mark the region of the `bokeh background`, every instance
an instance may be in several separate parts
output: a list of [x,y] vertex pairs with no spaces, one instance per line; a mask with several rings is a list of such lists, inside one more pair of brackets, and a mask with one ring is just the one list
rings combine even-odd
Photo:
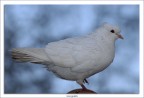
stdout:
[[56,77],[53,73],[46,70],[39,64],[23,63],[19,63],[13,60],[12,60],[10,51],[12,48],[29,47],[44,47],[50,42],[56,41],[67,38],[72,37],[84,35],[95,30],[98,26],[106,22],[119,25],[121,29],[121,33],[125,40],[116,40],[116,53],[114,61],[108,68],[101,72],[89,78],[88,77],[89,85],[85,84],[86,87],[101,94],[139,94],[139,5],[4,5],[4,51],[5,49],[4,58],[4,93],[9,94],[9,93],[13,94],[18,93],[25,94],[32,93],[32,94],[36,93],[40,94],[44,93],[55,94],[64,94],[74,89],[81,88],[76,82],[72,81],[64,80]]

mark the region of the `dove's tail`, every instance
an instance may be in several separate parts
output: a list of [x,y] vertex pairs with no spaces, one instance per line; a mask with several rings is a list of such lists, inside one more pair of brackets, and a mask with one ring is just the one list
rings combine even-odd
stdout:
[[16,60],[16,61],[25,62],[29,62],[41,64],[44,64],[49,62],[49,59],[46,54],[44,50],[44,48],[16,48],[12,49],[12,58]]

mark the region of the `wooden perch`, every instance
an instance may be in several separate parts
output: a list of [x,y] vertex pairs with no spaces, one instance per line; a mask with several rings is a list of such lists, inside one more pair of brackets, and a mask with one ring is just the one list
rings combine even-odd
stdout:
[[87,89],[83,90],[85,89],[75,89],[73,90],[68,92],[67,94],[97,94],[97,93],[91,90]]

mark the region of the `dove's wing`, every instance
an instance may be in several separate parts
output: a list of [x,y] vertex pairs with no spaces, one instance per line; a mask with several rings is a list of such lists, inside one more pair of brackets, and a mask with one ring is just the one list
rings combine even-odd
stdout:
[[[63,40],[56,42],[49,43],[46,47],[45,50],[47,54],[48,58],[50,58],[52,62],[53,63],[58,66],[65,67],[74,68],[71,70],[76,71],[75,67],[78,66],[80,66],[81,70],[83,67],[83,70],[88,69],[86,70],[91,69],[92,69],[95,64],[96,66],[96,60],[94,59],[97,59],[96,56],[97,55],[97,57],[101,57],[99,56],[98,55],[100,55],[100,48],[101,47],[97,48],[98,47],[97,43],[92,39],[88,37],[82,37],[80,38],[71,38],[64,40]],[[95,47],[96,45],[97,47]]]

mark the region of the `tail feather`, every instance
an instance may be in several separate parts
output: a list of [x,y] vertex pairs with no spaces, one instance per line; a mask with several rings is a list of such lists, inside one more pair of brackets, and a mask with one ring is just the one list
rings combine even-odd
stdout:
[[13,49],[12,50],[12,58],[16,60],[16,61],[25,62],[29,62],[43,64],[51,62],[50,61],[50,60],[46,54],[43,48],[15,48]]

